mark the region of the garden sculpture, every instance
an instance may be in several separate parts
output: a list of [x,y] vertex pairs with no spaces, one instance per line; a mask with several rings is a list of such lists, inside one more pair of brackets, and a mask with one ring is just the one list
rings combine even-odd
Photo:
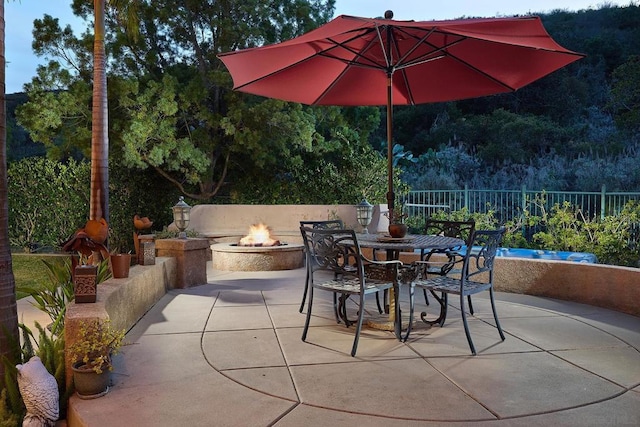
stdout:
[[19,389],[22,396],[27,412],[23,421],[22,427],[53,427],[59,416],[59,394],[57,382],[53,375],[50,374],[42,363],[39,357],[34,356],[27,363],[15,365],[18,371],[17,377]]
[[104,217],[97,220],[88,220],[84,227],[79,229],[66,241],[62,245],[63,251],[79,253],[90,258],[95,252],[100,252],[103,259],[108,259],[109,252],[105,245],[108,234],[108,225]]
[[134,228],[136,229],[133,234],[133,238],[135,251],[136,255],[136,259],[140,259],[140,245],[139,236],[142,230],[146,230],[152,227],[153,222],[147,217],[140,217],[137,213],[133,218]]

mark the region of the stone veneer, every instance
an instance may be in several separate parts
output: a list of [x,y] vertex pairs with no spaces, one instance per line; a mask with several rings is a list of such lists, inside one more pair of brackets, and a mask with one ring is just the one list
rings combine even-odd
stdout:
[[211,245],[213,267],[215,270],[234,271],[265,271],[288,270],[300,268],[304,265],[303,244],[284,244],[279,246],[267,247],[245,247],[230,243],[218,243]]
[[171,283],[173,288],[184,288],[207,283],[206,270],[206,264],[209,259],[209,244],[208,239],[198,238],[189,238],[185,239],[175,238],[169,239],[159,239],[155,242],[157,257],[174,257],[177,261],[177,268],[175,280]]

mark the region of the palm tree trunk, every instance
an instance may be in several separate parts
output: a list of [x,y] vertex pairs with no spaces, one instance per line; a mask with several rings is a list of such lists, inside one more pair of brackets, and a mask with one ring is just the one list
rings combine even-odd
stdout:
[[96,220],[103,218],[109,222],[109,203],[108,181],[109,177],[108,162],[109,143],[108,138],[108,115],[105,48],[105,0],[94,0],[94,58],[93,95],[92,122],[91,167],[90,219]]
[[[6,154],[6,110],[5,87],[5,37],[4,0],[0,4],[0,90],[1,94],[0,107],[0,355],[9,357],[9,360],[13,360],[11,343],[18,342],[18,323],[14,276],[12,269],[12,262],[8,234],[8,194]],[[4,364],[0,363],[0,378],[4,378]],[[1,382],[0,388],[4,388],[4,382]]]

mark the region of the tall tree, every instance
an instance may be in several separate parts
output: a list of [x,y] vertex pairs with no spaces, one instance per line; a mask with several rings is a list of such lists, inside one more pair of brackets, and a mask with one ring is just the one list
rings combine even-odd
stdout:
[[[108,58],[105,62],[109,72],[109,143],[112,156],[116,150],[119,161],[125,165],[142,169],[153,169],[189,196],[204,200],[212,198],[226,181],[229,167],[249,167],[236,159],[250,151],[257,168],[274,169],[273,164],[288,156],[292,149],[309,149],[312,143],[322,140],[315,131],[316,119],[309,109],[248,97],[229,90],[232,81],[216,55],[224,51],[283,40],[305,32],[328,20],[333,9],[333,0],[279,0],[266,4],[261,0],[248,0],[241,2],[159,0],[153,3],[139,2],[140,37],[136,40],[124,29],[123,20],[108,7],[104,16],[107,30],[104,41]],[[38,128],[43,131],[32,137],[42,140],[58,141],[63,129],[78,129],[68,123],[80,115],[62,113],[59,120],[51,120],[61,110],[48,108],[46,118],[36,105],[51,105],[46,98],[83,94],[79,87],[90,79],[85,71],[87,38],[70,40],[71,30],[61,31],[54,19],[36,20],[34,48],[38,54],[47,54],[64,60],[72,56],[60,51],[60,47],[74,48],[78,67],[76,81],[64,88],[49,83],[62,81],[50,73],[62,74],[60,69],[43,67],[41,71],[48,74],[34,79],[29,94],[33,107],[18,116],[21,123],[32,132]],[[94,12],[87,0],[73,0],[74,13],[88,20]],[[43,137],[53,129],[57,129],[52,138]],[[255,121],[256,114],[262,114],[265,120]],[[83,105],[79,100],[66,106]],[[71,70],[74,63],[60,68]],[[98,131],[95,123],[92,134]]]
[[109,221],[108,163],[109,153],[108,124],[108,107],[105,50],[105,0],[94,0],[94,44],[93,51],[94,55],[92,117],[91,164],[90,220],[104,218]]
[[135,22],[135,0],[98,0],[94,0],[94,24],[93,67],[92,126],[91,151],[91,172],[90,219],[97,219],[104,218],[109,222],[109,192],[108,188],[109,176],[108,164],[109,154],[107,81],[105,43],[105,23],[106,1],[113,6],[119,17],[125,17],[124,21],[126,29],[134,32],[138,31]]
[[[18,323],[14,275],[13,275],[8,233],[8,214],[6,144],[6,122],[5,67],[6,63],[5,54],[5,34],[4,1],[0,1],[0,91],[1,95],[0,104],[0,356],[11,356],[11,342],[18,342]],[[4,378],[4,364],[0,363],[0,378]]]

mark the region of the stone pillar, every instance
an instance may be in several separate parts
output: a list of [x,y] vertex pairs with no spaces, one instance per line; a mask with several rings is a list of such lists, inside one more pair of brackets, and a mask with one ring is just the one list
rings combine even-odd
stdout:
[[158,257],[174,257],[177,261],[177,278],[176,283],[170,284],[173,288],[184,288],[207,283],[207,269],[206,264],[209,258],[208,255],[209,243],[208,239],[190,238],[185,239],[174,238],[170,239],[156,239],[155,244]]

